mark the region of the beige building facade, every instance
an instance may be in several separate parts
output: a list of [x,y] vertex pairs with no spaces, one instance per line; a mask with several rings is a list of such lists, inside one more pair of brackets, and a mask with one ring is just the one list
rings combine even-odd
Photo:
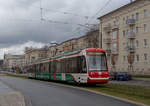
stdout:
[[9,54],[5,54],[4,57],[3,67],[8,71],[13,71],[14,68],[17,67],[21,69],[22,69],[22,68],[25,63],[24,59],[25,61],[25,59],[24,55],[15,55]]
[[[52,57],[56,55],[57,55],[58,49],[58,44],[54,45],[53,45],[48,48],[47,55],[48,57]],[[60,49],[59,48],[59,50],[60,50]]]
[[119,72],[123,71],[127,71],[133,74],[150,74],[150,45],[149,47],[150,41],[150,1],[148,0],[136,0],[131,3],[124,6],[105,15],[98,18],[100,21],[100,32],[101,30],[100,37],[102,34],[102,40],[101,38],[102,44],[102,48],[106,50],[107,52],[109,67],[110,71],[119,71]]
[[47,56],[50,57],[63,53],[68,52],[79,50],[87,48],[98,48],[99,46],[99,30],[92,30],[90,31],[83,36],[82,36],[78,38],[74,38],[63,42],[59,44],[55,43],[57,44],[52,44],[48,49]]
[[48,52],[47,48],[26,48],[25,51],[25,63],[28,64],[34,61],[35,60],[41,59],[42,58],[46,58],[47,56],[47,50]]
[[78,38],[77,39],[77,48],[79,49],[92,48],[99,48],[100,47],[100,43],[99,40],[100,42],[99,37],[99,30],[97,29],[93,30],[92,30],[86,33],[85,35]]

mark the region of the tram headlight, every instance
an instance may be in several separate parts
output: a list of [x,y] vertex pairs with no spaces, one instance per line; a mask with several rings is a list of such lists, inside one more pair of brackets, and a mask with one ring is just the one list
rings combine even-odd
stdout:
[[102,75],[102,72],[98,72],[98,75]]

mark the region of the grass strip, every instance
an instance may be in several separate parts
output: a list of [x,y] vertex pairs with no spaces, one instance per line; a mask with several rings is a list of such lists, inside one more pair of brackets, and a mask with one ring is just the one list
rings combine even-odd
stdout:
[[95,87],[82,87],[84,88],[100,92],[114,96],[123,98],[137,102],[144,103],[142,104],[150,105],[150,87],[142,86],[127,85],[119,84],[108,84],[104,85],[98,85]]
[[133,75],[134,78],[150,78],[150,75]]
[[4,73],[5,75],[13,77],[22,78],[28,79],[26,78],[29,78],[25,75],[19,75],[11,73]]

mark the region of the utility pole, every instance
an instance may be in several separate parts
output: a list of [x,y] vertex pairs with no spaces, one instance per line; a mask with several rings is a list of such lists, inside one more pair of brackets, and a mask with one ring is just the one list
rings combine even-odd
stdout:
[[101,30],[100,31],[100,35],[99,39],[100,43],[100,47],[102,50],[102,37],[103,39],[102,34],[102,22],[101,20],[100,26]]
[[40,0],[40,5],[41,17],[41,21],[45,20],[43,18],[43,11],[42,4],[42,0]]

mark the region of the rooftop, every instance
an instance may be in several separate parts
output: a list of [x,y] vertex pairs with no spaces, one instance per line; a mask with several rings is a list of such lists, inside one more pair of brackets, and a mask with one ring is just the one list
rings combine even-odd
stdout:
[[117,12],[118,10],[126,8],[134,4],[139,1],[143,1],[141,0],[136,0],[134,1],[133,1],[123,6],[112,11],[104,15],[99,17],[98,19],[100,20],[106,16],[113,13]]

